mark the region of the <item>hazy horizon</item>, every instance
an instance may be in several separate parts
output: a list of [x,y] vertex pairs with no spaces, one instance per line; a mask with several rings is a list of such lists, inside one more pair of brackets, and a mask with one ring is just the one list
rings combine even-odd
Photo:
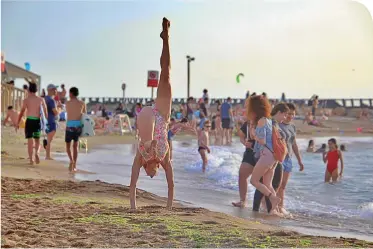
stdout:
[[[23,66],[24,62],[30,62],[32,71],[41,75],[43,88],[51,82],[59,86],[63,81],[68,87],[75,86],[80,88],[81,96],[91,97],[122,97],[121,85],[123,81],[127,83],[126,97],[150,97],[151,90],[146,87],[147,70],[159,70],[161,17],[166,16],[171,20],[170,40],[171,44],[173,97],[186,97],[186,54],[197,58],[191,65],[191,96],[201,97],[202,89],[207,88],[211,97],[243,97],[246,91],[267,92],[269,96],[280,97],[283,91],[290,98],[307,98],[315,92],[322,98],[373,97],[373,23],[371,15],[373,11],[373,1],[358,1],[365,5],[346,0],[240,1],[173,1],[161,0],[155,6],[154,1],[67,2],[45,1],[35,2],[1,1],[1,49],[7,61]],[[238,85],[234,77],[243,72],[245,76]]]

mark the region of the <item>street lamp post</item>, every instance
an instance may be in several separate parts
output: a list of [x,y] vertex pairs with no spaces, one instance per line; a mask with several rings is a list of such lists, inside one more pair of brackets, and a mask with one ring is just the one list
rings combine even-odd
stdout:
[[123,106],[125,103],[125,95],[126,85],[124,82],[122,85],[123,97],[123,101],[122,99]]
[[186,56],[187,60],[187,98],[191,97],[190,96],[190,62],[195,60],[195,58],[188,55]]

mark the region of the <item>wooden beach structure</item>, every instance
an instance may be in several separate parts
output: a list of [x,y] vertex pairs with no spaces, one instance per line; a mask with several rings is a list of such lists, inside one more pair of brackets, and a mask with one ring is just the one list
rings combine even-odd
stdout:
[[13,106],[14,110],[20,111],[22,103],[25,98],[26,94],[25,90],[21,88],[16,87],[9,82],[19,79],[30,78],[34,80],[38,87],[39,93],[40,95],[41,87],[41,76],[33,72],[28,71],[21,67],[12,63],[5,61],[2,66],[1,79],[1,112],[2,118],[7,110],[7,106]]

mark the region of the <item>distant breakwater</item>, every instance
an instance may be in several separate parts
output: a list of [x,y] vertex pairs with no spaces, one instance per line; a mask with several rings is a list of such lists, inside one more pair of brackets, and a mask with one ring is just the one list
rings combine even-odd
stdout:
[[[328,108],[334,109],[339,107],[348,108],[366,108],[373,109],[373,98],[360,98],[362,99],[354,98],[347,98],[345,99],[341,98],[336,99],[319,99],[319,107]],[[82,100],[86,102],[90,106],[97,104],[101,104],[116,105],[123,103],[129,105],[133,105],[137,103],[140,103],[144,105],[151,102],[152,98],[130,98],[108,97],[83,97]],[[307,106],[309,99],[286,99],[286,101],[296,104],[300,106]],[[187,98],[173,98],[173,105],[183,104],[187,102]],[[232,99],[232,105],[244,105],[245,99],[234,98],[236,99]],[[211,105],[215,105],[218,101],[223,102],[226,100],[223,98],[211,98],[209,101]],[[281,99],[269,99],[275,102],[281,101]]]

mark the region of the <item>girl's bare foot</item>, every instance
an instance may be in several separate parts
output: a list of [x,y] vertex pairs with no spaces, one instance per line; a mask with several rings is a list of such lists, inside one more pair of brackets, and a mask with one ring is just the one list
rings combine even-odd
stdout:
[[73,172],[77,172],[76,163],[74,163],[73,166]]
[[166,18],[164,16],[162,23],[162,31],[160,35],[161,38],[164,39],[168,39],[168,31],[170,27],[170,21]]
[[238,202],[232,202],[232,204],[234,207],[245,208],[246,206],[245,201],[240,201]]
[[32,160],[30,160],[29,163],[30,165],[34,165],[34,161]]
[[40,159],[38,154],[36,154],[35,157],[35,163],[38,164],[40,163]]
[[283,214],[285,216],[283,217],[289,218],[293,218],[293,217],[290,212],[288,212],[285,208],[281,207],[280,209],[279,207],[279,212]]
[[275,195],[271,194],[267,197],[269,197],[272,207],[271,211],[270,212],[273,210],[276,210],[279,203],[280,203],[281,199],[282,198],[280,198]]
[[272,215],[277,216],[282,218],[283,217],[285,216],[281,213],[276,210],[278,209],[272,209],[269,214]]
[[54,160],[54,158],[50,157],[46,157],[45,160]]

